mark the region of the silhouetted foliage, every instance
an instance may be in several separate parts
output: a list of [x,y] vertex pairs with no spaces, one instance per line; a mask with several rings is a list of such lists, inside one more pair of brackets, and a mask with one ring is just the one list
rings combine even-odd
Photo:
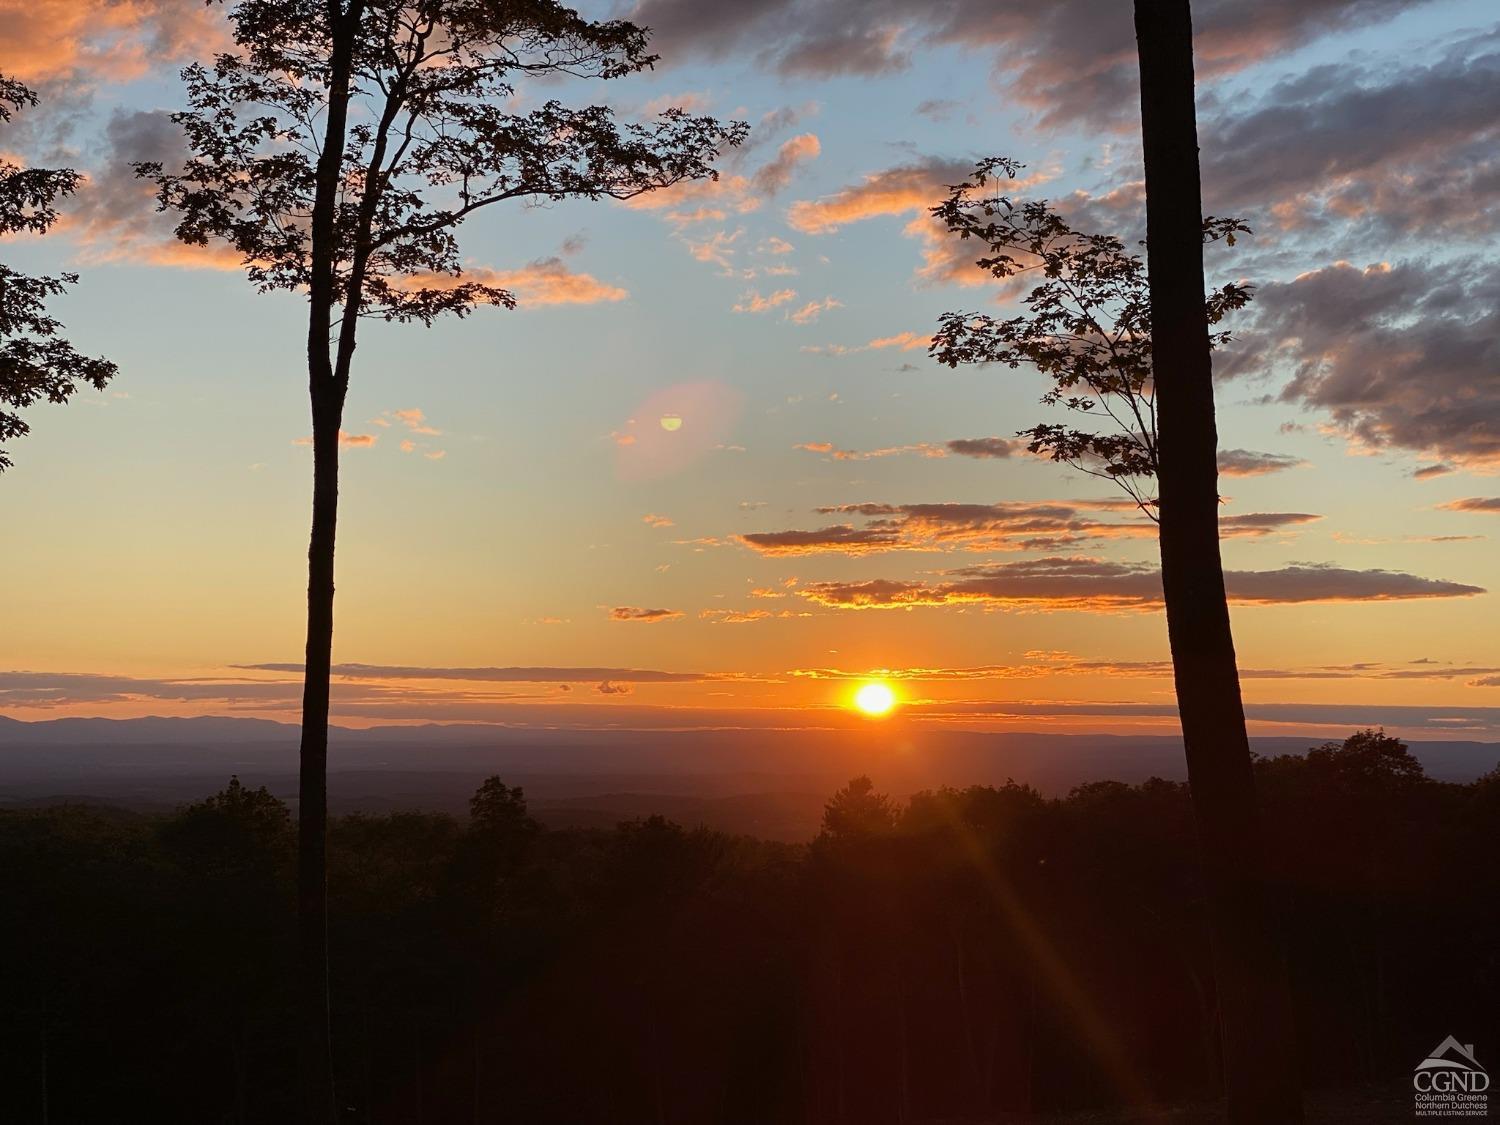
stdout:
[[825,808],[822,831],[824,837],[835,841],[865,838],[889,833],[895,826],[897,819],[896,807],[886,795],[875,793],[872,780],[866,775],[855,779],[833,796]]
[[[1219,1081],[1217,1012],[1189,792],[1179,782],[1086,783],[1059,800],[1019,785],[936,790],[891,800],[863,777],[832,798],[829,808],[859,812],[805,846],[752,841],[651,817],[604,831],[536,828],[517,789],[488,779],[473,804],[499,819],[412,813],[337,817],[329,831],[338,1084],[349,1121],[636,1125],[669,1121],[887,1124],[966,1120],[1210,1095]],[[272,796],[233,781],[222,794],[156,819],[79,806],[0,813],[0,898],[24,924],[0,927],[0,1080],[7,1120],[37,1121],[44,1080],[54,1121],[284,1122],[297,1117],[297,1073],[287,1031],[293,1008],[293,877],[286,812]],[[1427,780],[1399,741],[1369,730],[1300,755],[1256,762],[1267,813],[1271,905],[1289,919],[1299,1038],[1318,1045],[1306,1081],[1324,1086],[1404,1077],[1442,1035],[1487,1025],[1500,994],[1492,937],[1500,920],[1500,870],[1480,859],[1500,849],[1500,769],[1466,786]],[[1110,1050],[1132,1079],[1123,1089]]]
[[[979,163],[970,179],[953,187],[949,196],[931,212],[962,240],[979,239],[987,250],[975,267],[1003,281],[1038,279],[1022,301],[1025,311],[1008,318],[969,312],[944,313],[929,352],[950,368],[963,364],[1001,364],[1013,369],[1029,365],[1054,381],[1040,402],[1100,419],[1108,430],[1082,429],[1046,422],[1021,431],[1030,451],[1117,483],[1154,519],[1154,478],[1158,475],[1157,424],[1151,361],[1150,298],[1144,262],[1116,235],[1079,231],[1047,200],[1016,200],[993,192],[993,182],[1014,180],[1025,165],[1008,158],[992,157]],[[1205,306],[1208,323],[1215,325],[1251,300],[1250,286],[1228,282],[1208,294]],[[1202,224],[1204,243],[1224,241],[1229,245],[1249,229],[1241,220],[1207,217]],[[1230,333],[1220,330],[1209,337],[1216,348],[1230,341]]]
[[[24,274],[0,263],[0,443],[27,435],[29,426],[16,411],[43,401],[65,404],[83,383],[102,390],[118,370],[110,361],[80,355],[60,333],[64,325],[46,311],[46,303],[79,281],[78,275],[36,276]],[[57,202],[75,192],[83,177],[72,169],[24,168],[0,154],[0,237],[23,232],[38,236],[47,233],[59,217]],[[37,104],[36,94],[23,84],[0,74],[0,123],[9,123],[14,113]],[[13,464],[8,452],[0,446],[0,473]]]

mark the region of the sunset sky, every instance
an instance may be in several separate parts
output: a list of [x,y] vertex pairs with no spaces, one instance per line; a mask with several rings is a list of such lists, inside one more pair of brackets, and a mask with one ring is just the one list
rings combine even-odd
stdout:
[[[1152,525],[1101,482],[1026,455],[1014,432],[1049,418],[1035,372],[938,367],[925,352],[941,312],[1015,309],[925,211],[981,157],[1001,153],[1025,162],[1032,192],[1094,227],[1138,239],[1143,213],[1133,37],[1124,1],[647,0],[624,13],[656,29],[657,70],[618,82],[521,90],[522,100],[606,101],[631,120],[674,104],[752,123],[750,143],[723,162],[721,181],[620,203],[492,208],[460,231],[472,272],[513,288],[521,305],[426,329],[374,323],[363,329],[347,410],[340,532],[333,722],[475,721],[579,727],[803,726],[854,722],[847,701],[872,672],[894,679],[904,722],[1003,730],[1172,731],[1176,723]],[[1206,211],[1246,218],[1254,237],[1208,251],[1210,281],[1249,280],[1258,299],[1230,325],[1240,340],[1217,359],[1228,583],[1252,733],[1338,734],[1371,723],[1413,737],[1500,738],[1500,555],[1500,26],[1492,0],[1228,0],[1196,4]],[[37,87],[44,104],[0,128],[0,151],[34,164],[74,164],[90,178],[46,240],[7,239],[3,260],[23,271],[79,271],[82,283],[53,306],[78,348],[119,363],[111,388],[36,410],[0,484],[7,594],[0,630],[0,712],[13,717],[233,714],[296,720],[311,470],[301,302],[254,293],[232,259],[179,246],[127,162],[178,157],[179,67],[225,43],[224,12],[192,0],[0,0],[0,70]]]

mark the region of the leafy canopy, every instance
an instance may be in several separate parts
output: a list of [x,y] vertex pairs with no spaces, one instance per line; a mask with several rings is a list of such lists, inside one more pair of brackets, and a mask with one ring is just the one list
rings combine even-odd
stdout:
[[[30,426],[16,412],[43,400],[64,404],[84,382],[101,390],[117,372],[114,363],[80,355],[60,333],[64,325],[46,312],[47,299],[63,294],[79,277],[71,272],[52,276],[28,276],[0,263],[0,443],[27,435]],[[58,219],[57,202],[75,192],[83,177],[72,169],[25,168],[0,155],[0,236],[26,233],[39,236],[48,232]],[[37,104],[36,94],[23,84],[0,74],[0,124],[11,122],[14,113]],[[13,464],[9,454],[0,446],[0,473]]]
[[[1119,484],[1152,519],[1156,502],[1149,483],[1157,474],[1157,436],[1151,358],[1149,290],[1144,262],[1116,236],[1080,232],[1045,200],[1014,201],[993,191],[992,182],[1013,181],[1024,165],[1000,156],[980,162],[968,181],[952,187],[949,197],[931,211],[959,239],[979,239],[989,250],[975,265],[1000,280],[1036,278],[1038,282],[1022,300],[1023,313],[1009,317],[964,312],[944,313],[929,352],[946,365],[1000,363],[1014,369],[1028,363],[1054,382],[1041,403],[1081,413],[1105,425],[1104,431],[1045,422],[1017,434],[1029,439],[1028,450]],[[1206,311],[1211,326],[1251,301],[1250,286],[1230,282],[1207,294]],[[1236,234],[1250,231],[1241,220],[1209,217],[1203,221],[1203,241],[1234,244]],[[1229,342],[1229,332],[1210,333],[1214,348]]]
[[[181,170],[168,171],[159,163],[138,163],[137,173],[156,182],[160,209],[178,213],[177,237],[190,244],[226,243],[240,255],[259,290],[317,290],[327,283],[330,303],[343,307],[339,332],[352,335],[356,316],[429,323],[446,312],[462,316],[478,304],[515,306],[513,294],[499,287],[465,279],[455,229],[474,212],[504,200],[623,199],[688,180],[715,177],[711,162],[722,148],[740,143],[747,128],[672,109],[650,124],[618,124],[607,107],[568,108],[554,99],[526,110],[511,110],[520,83],[531,78],[528,95],[566,78],[615,79],[652,66],[644,30],[622,21],[593,22],[552,0],[242,0],[230,12],[237,50],[183,71],[190,108],[175,115],[191,154]],[[329,246],[319,246],[314,220],[321,159],[340,150]],[[332,279],[318,277],[325,250]],[[335,112],[347,106],[347,125],[340,130]]]

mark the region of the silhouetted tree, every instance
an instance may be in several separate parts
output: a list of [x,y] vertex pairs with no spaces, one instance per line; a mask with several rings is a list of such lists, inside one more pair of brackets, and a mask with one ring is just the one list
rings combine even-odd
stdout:
[[867,776],[861,776],[853,779],[835,794],[825,807],[822,830],[824,837],[834,840],[855,840],[879,836],[893,831],[897,820],[897,808],[888,796],[875,792],[872,780]]
[[1219,545],[1216,430],[1210,322],[1204,311],[1203,221],[1195,101],[1190,0],[1135,0],[1135,15],[1141,84],[1152,368],[1158,411],[1157,469],[1162,580],[1180,719],[1203,864],[1223,1039],[1226,1099],[1230,1125],[1289,1125],[1302,1120],[1294,1018],[1287,971],[1269,911],[1264,880],[1265,856]]
[[[0,263],[0,443],[27,435],[30,426],[15,412],[43,400],[64,404],[83,383],[101,390],[116,373],[116,365],[106,360],[82,356],[59,333],[64,325],[46,312],[46,302],[80,280],[75,273],[31,277]],[[18,233],[45,234],[58,219],[57,202],[76,191],[82,177],[72,169],[23,168],[0,154],[0,236]],[[36,94],[23,84],[0,74],[0,123],[9,123],[14,113],[37,104]],[[0,446],[0,473],[13,464],[7,450]]]
[[230,1060],[230,1084],[234,1090],[235,1121],[245,1122],[252,1078],[250,1061],[257,1013],[264,1011],[265,997],[285,994],[283,979],[290,951],[291,862],[295,845],[288,807],[262,786],[251,790],[234,775],[225,789],[203,801],[186,806],[161,828],[162,851],[179,874],[177,910],[184,916],[191,939],[172,952],[191,982],[194,1003],[215,1012],[222,1034],[210,1037],[214,1055],[222,1050]]
[[243,257],[250,280],[260,290],[290,289],[308,294],[307,358],[313,433],[314,479],[299,801],[303,1040],[311,1120],[331,1118],[326,939],[326,764],[340,427],[361,319],[431,322],[445,313],[463,316],[479,304],[514,306],[514,297],[502,288],[464,279],[455,229],[476,211],[510,199],[623,198],[714,174],[710,162],[724,146],[740,142],[745,128],[669,109],[652,125],[617,125],[606,107],[571,109],[554,100],[515,114],[505,108],[521,81],[567,77],[617,79],[653,65],[644,30],[622,21],[589,21],[554,0],[242,0],[230,11],[237,51],[183,71],[190,108],[176,115],[192,154],[180,171],[142,163],[137,172],[157,182],[160,208],[179,213],[178,237],[189,244],[226,243]]
[[[994,193],[1001,181],[1014,179],[1025,165],[999,156],[980,162],[969,180],[956,186],[932,212],[960,239],[983,242],[984,253],[974,264],[1001,282],[1037,281],[1022,300],[1024,311],[1010,318],[961,311],[943,315],[929,351],[944,364],[1001,364],[1013,369],[1030,365],[1053,381],[1040,402],[1089,416],[1105,429],[1044,422],[1021,432],[1030,451],[1120,485],[1148,517],[1157,518],[1156,478],[1159,474],[1159,441],[1151,330],[1151,298],[1145,265],[1117,236],[1080,231],[1046,200],[1017,200]],[[1229,282],[1209,293],[1201,308],[1212,325],[1251,300],[1250,287]],[[1203,242],[1233,241],[1248,228],[1238,219],[1208,218],[1200,227]],[[1228,342],[1229,332],[1211,334],[1211,346]]]
[[1115,481],[1159,524],[1163,588],[1181,721],[1207,882],[1231,1119],[1236,1122],[1300,1121],[1288,984],[1264,899],[1253,771],[1238,681],[1218,539],[1217,447],[1210,352],[1229,337],[1211,328],[1250,300],[1249,287],[1232,282],[1205,293],[1202,245],[1247,231],[1242,221],[1202,216],[1193,94],[1191,27],[1187,0],[1139,0],[1136,9],[1141,65],[1147,208],[1146,263],[1115,236],[1081,233],[1045,201],[1015,202],[985,191],[996,175],[1013,180],[1022,165],[1001,157],[984,162],[933,211],[961,239],[979,239],[989,251],[975,264],[1001,280],[1040,275],[1020,315],[1008,318],[960,313],[944,315],[930,351],[941,363],[1031,364],[1054,381],[1042,402],[1108,421],[1107,432],[1047,423],[1023,432],[1031,451]]

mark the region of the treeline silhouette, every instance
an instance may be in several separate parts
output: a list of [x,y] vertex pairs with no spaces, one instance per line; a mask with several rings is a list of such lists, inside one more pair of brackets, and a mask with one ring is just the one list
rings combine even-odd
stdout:
[[[542,829],[527,813],[523,793],[491,777],[475,794],[468,819],[416,812],[334,819],[330,834],[332,985],[338,1100],[349,1122],[705,1123],[982,1121],[1009,1114],[1214,1095],[1219,1083],[1215,1003],[1187,787],[1168,781],[1089,783],[1056,800],[1021,785],[921,792],[898,804],[860,777],[831,798],[820,837],[806,846],[771,843],[644,818],[607,831]],[[219,794],[160,818],[95,807],[65,806],[0,813],[0,891],[12,923],[0,929],[4,1006],[0,1090],[6,1122],[283,1122],[296,1117],[299,1089],[290,1027],[296,1004],[295,826],[279,799],[234,780]],[[1437,1041],[1490,1019],[1500,995],[1495,935],[1500,918],[1500,770],[1467,785],[1431,782],[1401,742],[1371,730],[1300,755],[1257,761],[1276,907],[1288,940],[1306,1085],[1357,1083],[1405,1074]]]

